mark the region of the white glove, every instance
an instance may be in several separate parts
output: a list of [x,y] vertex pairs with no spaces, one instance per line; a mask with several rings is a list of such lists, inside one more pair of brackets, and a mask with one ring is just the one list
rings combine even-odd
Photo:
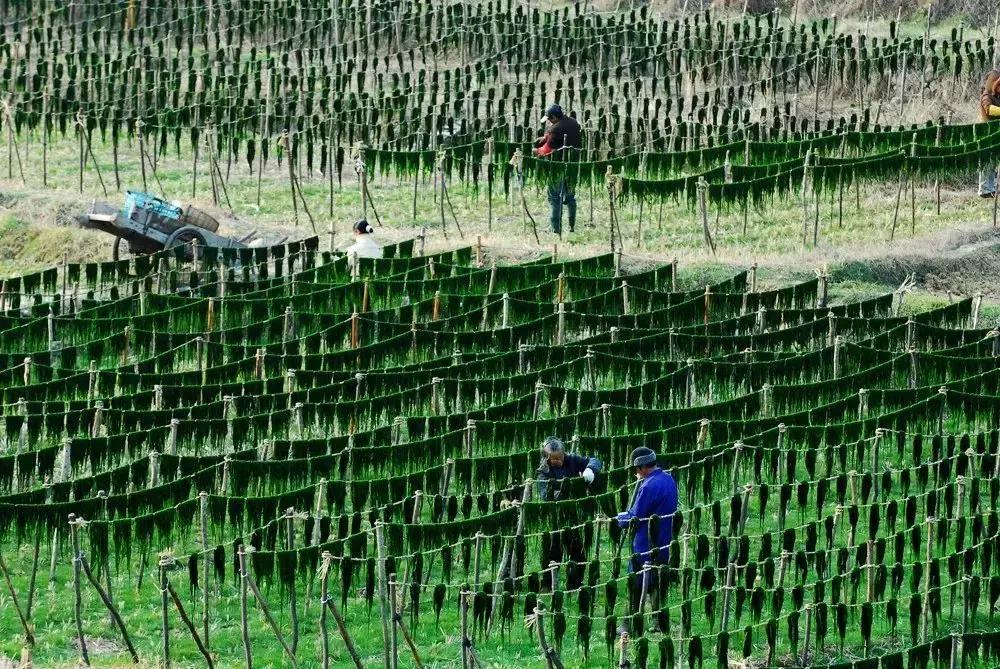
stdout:
[[591,468],[588,468],[583,471],[582,476],[585,481],[588,485],[594,482],[595,475]]

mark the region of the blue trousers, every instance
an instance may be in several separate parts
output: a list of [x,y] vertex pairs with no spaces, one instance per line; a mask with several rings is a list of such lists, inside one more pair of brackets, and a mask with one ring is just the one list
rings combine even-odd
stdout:
[[979,194],[981,195],[996,194],[997,186],[996,172],[995,168],[981,169],[979,175]]
[[565,181],[549,185],[548,198],[551,208],[551,217],[550,221],[552,233],[561,234],[562,230],[562,211],[565,204],[567,211],[569,229],[571,233],[575,230],[576,212],[576,201],[575,194]]

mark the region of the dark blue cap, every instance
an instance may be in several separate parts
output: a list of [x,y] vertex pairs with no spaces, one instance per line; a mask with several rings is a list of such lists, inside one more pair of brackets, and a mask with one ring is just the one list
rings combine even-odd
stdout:
[[551,117],[558,118],[562,118],[564,114],[561,106],[557,104],[553,104],[547,108],[545,114],[546,118]]

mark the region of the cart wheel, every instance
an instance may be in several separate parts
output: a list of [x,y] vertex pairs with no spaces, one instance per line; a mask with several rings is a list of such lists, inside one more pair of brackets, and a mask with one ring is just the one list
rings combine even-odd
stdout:
[[127,260],[135,255],[132,252],[131,247],[128,242],[120,237],[116,237],[113,246],[113,261]]
[[176,232],[165,242],[165,248],[170,249],[178,247],[185,247],[184,254],[189,260],[192,256],[190,249],[192,244],[202,246],[206,245],[205,237],[196,229],[189,227]]

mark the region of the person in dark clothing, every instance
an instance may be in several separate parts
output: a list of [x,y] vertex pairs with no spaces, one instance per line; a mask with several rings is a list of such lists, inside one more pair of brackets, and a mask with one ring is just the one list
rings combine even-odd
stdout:
[[[979,103],[979,117],[981,122],[995,122],[1000,120],[1000,69],[992,69],[985,77]],[[979,181],[979,196],[985,198],[995,198],[997,187],[997,174],[995,165],[987,165],[980,168]]]
[[[653,611],[659,609],[659,573],[669,560],[669,545],[672,539],[673,527],[673,517],[678,507],[678,489],[672,476],[658,467],[656,453],[646,447],[639,447],[632,452],[630,460],[635,469],[635,475],[639,479],[638,488],[630,509],[617,514],[617,521],[622,528],[628,527],[635,518],[639,521],[633,541],[633,555],[629,563],[629,571],[646,579],[646,590],[652,598]],[[630,600],[633,612],[639,612],[641,603],[641,586],[632,590]],[[647,563],[650,568],[644,572]]]
[[[672,539],[673,518],[678,506],[678,489],[672,476],[658,467],[656,454],[650,448],[640,447],[632,451],[631,460],[640,483],[631,508],[618,514],[617,521],[621,527],[626,528],[634,518],[640,520],[633,542],[633,558],[631,566],[634,571],[639,571],[644,563],[667,564],[669,556],[669,545]],[[654,533],[650,537],[650,527],[655,524]]]
[[589,486],[593,482],[596,474],[602,470],[602,463],[596,458],[566,452],[564,443],[554,436],[550,436],[543,442],[541,452],[541,462],[537,472],[539,480],[539,493],[541,498],[545,499],[548,491],[547,482],[551,480],[561,480],[568,477],[581,476]]
[[[581,476],[588,485],[594,482],[595,476],[602,470],[602,462],[596,458],[566,452],[565,446],[560,439],[550,435],[543,443],[541,450],[541,462],[537,472],[539,480],[538,486],[540,498],[547,499],[549,481],[557,481],[570,477]],[[582,585],[587,559],[584,543],[579,530],[567,528],[550,533],[552,540],[548,558],[557,562],[568,561],[566,588],[577,589]],[[552,572],[546,572],[546,583],[551,587]],[[559,492],[554,491],[553,498],[558,500]]]
[[[579,161],[579,151],[582,145],[580,126],[574,118],[565,115],[561,107],[556,104],[548,108],[542,121],[549,124],[544,136],[536,141],[535,154],[540,157],[548,157],[555,161],[567,163]],[[562,179],[555,181],[549,186],[548,197],[551,208],[551,227],[553,232],[561,235],[562,215],[563,204],[567,209],[569,232],[575,231],[576,213],[576,201],[574,189],[568,175],[563,175]]]

